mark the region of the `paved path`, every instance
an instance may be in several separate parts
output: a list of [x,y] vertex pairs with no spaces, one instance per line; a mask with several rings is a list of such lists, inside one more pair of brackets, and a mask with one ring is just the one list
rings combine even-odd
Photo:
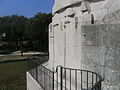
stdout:
[[[17,52],[14,52],[10,54],[0,55],[0,56],[4,56],[15,55],[21,55],[21,52],[19,51],[15,51]],[[40,54],[40,52],[24,52],[23,55],[29,55]]]
[[28,59],[17,59],[15,60],[0,60],[0,63],[6,63],[15,62],[26,61]]

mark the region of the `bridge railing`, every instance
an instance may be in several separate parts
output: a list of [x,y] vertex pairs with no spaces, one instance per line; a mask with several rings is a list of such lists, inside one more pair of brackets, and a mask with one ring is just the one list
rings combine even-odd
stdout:
[[28,61],[28,71],[31,75],[40,85],[44,90],[101,90],[102,77],[98,74],[94,72],[85,70],[76,69],[70,68],[66,68],[61,66],[57,66],[56,69],[56,71],[52,71],[48,69],[39,63],[38,63],[36,59],[29,58]]

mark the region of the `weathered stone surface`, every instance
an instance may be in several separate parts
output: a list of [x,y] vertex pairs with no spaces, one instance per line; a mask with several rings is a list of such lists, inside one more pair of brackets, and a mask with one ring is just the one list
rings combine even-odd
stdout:
[[120,21],[120,10],[118,10],[112,13],[110,13],[104,16],[102,20],[103,23],[119,23]]
[[44,90],[42,88],[35,79],[31,76],[29,72],[26,72],[27,82],[27,90]]
[[120,23],[120,0],[88,0],[85,4],[84,0],[55,0],[55,3],[53,9],[53,20],[51,24],[50,23],[49,36],[49,43],[50,43],[49,47],[50,57],[49,64],[51,69],[55,69],[56,65],[61,65],[65,67],[79,68],[88,70],[96,72],[100,74],[105,77],[105,79],[103,85],[103,90],[120,90],[120,67],[119,69],[120,63]]
[[[82,56],[82,60],[83,68],[90,70],[89,68],[86,68],[86,66],[92,67],[94,71],[100,74],[105,77],[104,84],[104,89],[102,90],[119,90],[120,88],[120,55],[120,37],[120,24],[106,24],[102,25],[96,25],[82,26],[82,30],[81,33],[83,38],[82,39]],[[107,88],[109,89],[105,89],[105,87]]]

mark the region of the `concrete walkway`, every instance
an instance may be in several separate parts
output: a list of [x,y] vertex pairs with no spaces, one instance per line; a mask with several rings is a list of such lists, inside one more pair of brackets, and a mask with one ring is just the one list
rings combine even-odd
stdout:
[[15,62],[26,61],[28,59],[17,59],[15,60],[0,60],[0,63],[10,63]]
[[[40,54],[40,52],[37,52],[31,51],[29,52],[23,52],[23,55],[29,55]],[[4,56],[13,55],[21,55],[21,51],[17,51],[15,52],[14,52],[10,54],[0,55],[0,56]]]

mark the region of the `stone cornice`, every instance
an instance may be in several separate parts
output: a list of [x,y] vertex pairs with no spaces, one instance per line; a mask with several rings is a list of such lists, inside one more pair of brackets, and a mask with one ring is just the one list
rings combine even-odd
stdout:
[[[55,3],[53,9],[53,16],[56,15],[54,14],[58,12],[66,9],[73,6],[78,5],[83,1],[85,0],[66,0],[66,3],[65,1],[64,3],[65,0],[60,0],[62,1],[61,2],[59,2]],[[62,2],[63,1],[63,3],[60,3]],[[58,3],[60,4],[57,4]]]
[[75,5],[80,5],[82,3],[80,2],[87,1],[88,1],[92,3],[100,1],[106,1],[104,0],[56,0],[56,1],[53,8],[53,16],[57,13],[70,7],[77,6]]

